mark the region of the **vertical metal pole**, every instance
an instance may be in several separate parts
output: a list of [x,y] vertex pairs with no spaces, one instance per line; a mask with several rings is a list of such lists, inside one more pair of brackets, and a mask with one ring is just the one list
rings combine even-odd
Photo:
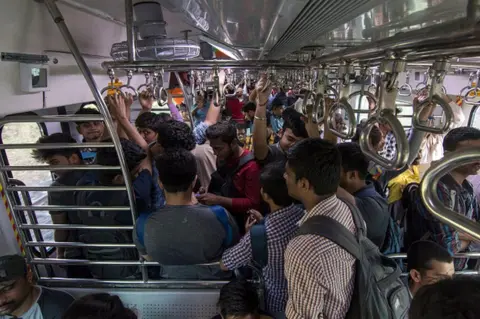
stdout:
[[[108,110],[108,108],[98,89],[95,81],[72,36],[65,22],[65,21],[54,0],[44,0],[46,6],[69,48],[91,91],[101,113],[105,120],[105,124],[113,141],[115,149],[119,158],[122,174],[124,178],[130,205],[134,229],[135,227],[137,214],[136,212],[135,197],[131,180],[130,172],[127,165],[121,143],[111,116]],[[144,279],[146,278],[145,269],[146,268],[142,267],[142,272]]]
[[187,110],[187,114],[188,114],[191,127],[192,131],[194,128],[194,124],[192,115],[191,110],[192,105],[193,107],[193,92],[189,93],[190,92],[187,92],[186,88],[182,81],[181,76],[180,78],[179,72],[174,72],[174,73],[182,91],[183,92],[184,100]]
[[128,54],[128,58],[129,62],[135,62],[136,60],[136,35],[134,25],[133,0],[125,0],[125,10],[126,26],[127,38]]

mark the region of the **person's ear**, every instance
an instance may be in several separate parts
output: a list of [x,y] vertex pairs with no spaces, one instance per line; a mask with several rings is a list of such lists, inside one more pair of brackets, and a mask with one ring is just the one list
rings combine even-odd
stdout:
[[420,272],[414,269],[411,269],[409,275],[410,273],[410,278],[416,283],[422,282],[421,281],[421,276]]
[[27,265],[26,279],[29,284],[34,284],[34,279],[33,272],[30,265]]
[[270,201],[270,196],[266,193],[264,191],[262,187],[260,190],[260,192],[261,196],[264,201],[267,202],[269,199]]
[[81,164],[83,161],[83,159],[78,156],[80,155],[76,154],[72,154],[68,159],[68,161],[70,164],[77,165]]

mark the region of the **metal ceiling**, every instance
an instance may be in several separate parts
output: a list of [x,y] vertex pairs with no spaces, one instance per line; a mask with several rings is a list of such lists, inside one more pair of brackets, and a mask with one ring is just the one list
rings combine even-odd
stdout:
[[[462,19],[467,18],[467,11],[477,18],[480,6],[480,0],[241,0],[155,0],[163,6],[169,37],[179,37],[180,31],[186,28],[195,29],[193,34],[202,34],[218,42],[235,48],[241,55],[243,59],[263,59],[276,60],[284,58],[292,59],[291,53],[295,52],[302,56],[309,55],[313,52],[316,56],[315,61],[321,61],[321,57],[348,48],[348,52],[352,52],[352,47],[376,49],[378,43],[386,46],[400,38],[408,43],[408,37],[402,38],[402,34],[413,31],[420,31],[414,34],[422,34],[420,30],[425,30],[428,37],[428,30],[437,25],[444,25],[449,27],[442,29],[446,38],[450,35],[455,35],[455,31],[463,27]],[[119,21],[124,21],[123,5],[118,5],[121,0],[58,0],[62,2],[76,2],[104,12]],[[309,46],[316,49],[306,51],[301,49]]]

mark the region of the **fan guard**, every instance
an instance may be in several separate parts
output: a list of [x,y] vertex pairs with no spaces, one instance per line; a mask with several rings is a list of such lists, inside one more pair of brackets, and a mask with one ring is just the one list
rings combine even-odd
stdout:
[[[155,60],[166,60],[191,59],[200,56],[200,46],[191,40],[187,40],[154,38],[149,38],[151,39],[137,40],[136,45],[136,56],[138,60],[150,61]],[[112,46],[111,55],[114,61],[128,61],[128,46],[126,41],[120,43],[116,43]]]

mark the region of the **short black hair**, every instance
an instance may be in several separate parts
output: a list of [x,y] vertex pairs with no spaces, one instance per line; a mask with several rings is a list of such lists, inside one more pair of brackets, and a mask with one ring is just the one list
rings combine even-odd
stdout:
[[[97,109],[88,107],[80,107],[80,108],[76,113],[75,111],[75,115],[101,115],[101,114]],[[81,125],[82,123],[86,123],[86,121],[78,121],[77,120],[76,125]],[[101,121],[100,119],[99,121]]]
[[206,136],[208,140],[217,139],[221,139],[224,143],[230,144],[237,139],[237,135],[236,128],[235,124],[226,121],[222,121],[208,127],[206,131]]
[[409,315],[409,319],[473,319],[480,318],[480,278],[477,276],[463,276],[459,275],[451,279],[443,279],[433,284],[422,287],[416,294],[410,306]]
[[99,293],[83,296],[82,298],[78,299],[72,303],[63,315],[61,319],[108,319],[112,318],[125,319],[136,319],[137,315],[131,310],[125,307],[123,303],[118,296],[105,293]]
[[288,195],[288,190],[284,176],[285,170],[285,164],[282,162],[275,162],[267,165],[263,168],[260,177],[260,184],[264,192],[270,196],[275,204],[279,206],[284,207],[288,206],[293,203],[293,199]]
[[[46,162],[50,158],[57,155],[66,157],[68,158],[75,154],[81,159],[82,159],[81,153],[79,148],[66,148],[58,147],[60,148],[48,149],[36,149],[32,150],[32,158],[40,162]],[[43,144],[72,143],[78,143],[75,139],[68,134],[64,133],[54,133],[47,136],[43,136],[38,139],[37,144]]]
[[445,248],[434,242],[425,240],[414,242],[410,247],[407,253],[407,260],[408,264],[407,269],[409,271],[413,269],[419,271],[420,273],[424,273],[424,271],[431,269],[431,262],[435,260],[441,262],[450,263],[453,261],[453,257],[450,254]]
[[161,116],[152,112],[147,112],[140,114],[135,121],[135,125],[137,128],[144,129],[150,129],[154,131],[154,132],[158,132],[158,127],[161,123],[165,122],[164,118]]
[[155,158],[156,166],[159,174],[159,178],[165,190],[170,193],[186,192],[192,184],[197,174],[197,166],[195,157],[192,153],[184,149],[167,149],[166,151]]
[[340,181],[341,165],[341,157],[340,153],[335,145],[325,140],[318,138],[308,138],[296,143],[289,151],[287,155],[287,164],[291,170],[295,173],[297,181],[305,177],[313,187],[315,194],[319,196],[328,195],[336,193]]
[[276,109],[280,109],[278,108],[283,109],[284,107],[284,105],[282,104],[272,104],[272,111]]
[[480,130],[472,127],[461,127],[450,130],[443,140],[443,147],[445,151],[451,151],[449,152],[455,151],[459,143],[464,141],[473,140],[480,140]]
[[[138,145],[134,142],[124,138],[120,138],[122,148],[129,171],[131,171],[139,165],[141,161],[145,159],[147,156],[146,152]],[[111,166],[119,166],[120,162],[116,150],[112,146],[107,148],[99,148],[96,155],[96,162],[98,165]],[[103,142],[114,142],[110,139],[108,139]]]
[[347,143],[342,143],[337,146],[341,156],[342,162],[342,167],[345,172],[357,171],[361,179],[365,179],[368,174],[368,170],[369,162],[368,160],[361,150],[360,146],[358,144],[351,142]]
[[297,137],[308,138],[309,136],[305,126],[305,122],[302,119],[303,115],[292,108],[286,108],[282,114],[282,118],[284,119],[283,130],[284,133],[287,129],[291,129],[292,133]]
[[243,106],[242,110],[243,112],[254,111],[256,110],[256,104],[254,102],[250,101],[246,103]]
[[227,318],[229,316],[237,317],[257,314],[259,310],[259,304],[257,292],[251,284],[245,280],[239,279],[235,279],[221,287],[218,305],[219,310],[220,308],[220,313],[223,318]]
[[186,123],[173,120],[172,120],[159,124],[157,132],[158,134],[157,139],[157,143],[162,146],[165,150],[175,148],[181,148],[190,151],[194,149],[196,145],[195,140],[193,133],[191,129]]

